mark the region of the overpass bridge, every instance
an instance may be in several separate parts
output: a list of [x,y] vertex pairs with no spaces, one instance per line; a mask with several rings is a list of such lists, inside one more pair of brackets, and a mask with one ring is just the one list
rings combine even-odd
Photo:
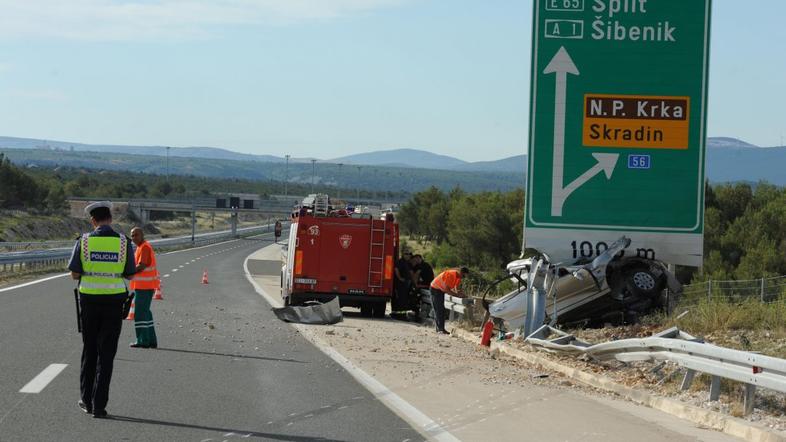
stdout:
[[72,216],[81,217],[85,206],[92,202],[100,200],[107,200],[120,207],[125,207],[137,217],[141,222],[146,223],[150,221],[150,214],[155,211],[178,212],[190,212],[194,220],[196,212],[212,212],[231,213],[235,219],[238,213],[249,213],[272,216],[288,216],[292,210],[296,200],[266,200],[262,199],[254,200],[254,207],[217,207],[216,198],[199,198],[188,200],[156,199],[133,199],[69,197],[68,201],[71,207]]

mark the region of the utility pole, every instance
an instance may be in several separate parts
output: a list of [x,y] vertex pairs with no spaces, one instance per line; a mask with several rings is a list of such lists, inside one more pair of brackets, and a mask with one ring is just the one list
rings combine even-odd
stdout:
[[285,190],[285,200],[287,199],[288,195],[288,165],[290,157],[288,153],[285,157],[286,161],[285,166]]
[[338,178],[336,179],[337,195],[337,200],[340,200],[340,194],[339,179],[341,176],[341,171],[343,164],[344,163],[339,163],[338,166]]
[[357,166],[358,174],[358,183],[356,189],[356,205],[360,205],[359,189],[361,181],[360,178],[361,170],[361,166]]
[[311,187],[311,191],[312,195],[314,193],[315,177],[315,164],[317,160],[316,159],[312,159],[311,161],[312,165],[312,174]]

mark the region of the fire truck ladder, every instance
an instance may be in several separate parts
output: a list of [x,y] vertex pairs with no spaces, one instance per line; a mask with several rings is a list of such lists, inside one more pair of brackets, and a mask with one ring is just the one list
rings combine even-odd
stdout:
[[385,240],[386,220],[372,219],[370,230],[370,248],[369,271],[369,277],[368,286],[376,288],[383,287],[384,258],[385,254]]

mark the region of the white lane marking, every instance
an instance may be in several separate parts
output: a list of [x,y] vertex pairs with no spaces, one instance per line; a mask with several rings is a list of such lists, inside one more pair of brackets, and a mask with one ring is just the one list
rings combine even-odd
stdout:
[[172,269],[171,272],[176,272],[180,269]]
[[162,276],[165,278],[170,277],[170,274],[166,274]]
[[181,265],[177,268],[182,268],[185,266]]
[[56,364],[51,364],[18,391],[21,393],[39,393],[58,375],[66,368],[68,364],[62,364],[54,363]]
[[[298,330],[309,341],[325,354],[341,366],[362,385],[390,409],[410,423],[416,431],[422,432],[428,439],[443,442],[461,442],[443,427],[367,373],[324,342],[314,334],[311,328],[298,324],[288,324]],[[273,307],[281,307],[284,302],[273,297],[266,292],[254,280],[250,273],[247,264],[252,254],[246,257],[243,265],[245,277],[259,294]],[[321,408],[328,408],[328,405]]]
[[63,273],[65,274],[60,274],[32,281],[14,286],[9,287],[0,289],[0,292],[10,291],[13,290],[36,284],[54,279],[70,275],[70,273]]

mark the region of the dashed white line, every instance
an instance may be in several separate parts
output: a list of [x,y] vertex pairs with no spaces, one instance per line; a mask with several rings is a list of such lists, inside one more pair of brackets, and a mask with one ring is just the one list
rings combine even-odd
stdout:
[[181,265],[177,268],[182,268],[185,266]]
[[39,393],[58,375],[66,368],[68,364],[62,364],[54,363],[56,364],[51,364],[18,391],[21,393]]
[[176,272],[180,269],[172,269],[171,272]]
[[170,274],[166,274],[162,276],[165,278],[170,277]]

